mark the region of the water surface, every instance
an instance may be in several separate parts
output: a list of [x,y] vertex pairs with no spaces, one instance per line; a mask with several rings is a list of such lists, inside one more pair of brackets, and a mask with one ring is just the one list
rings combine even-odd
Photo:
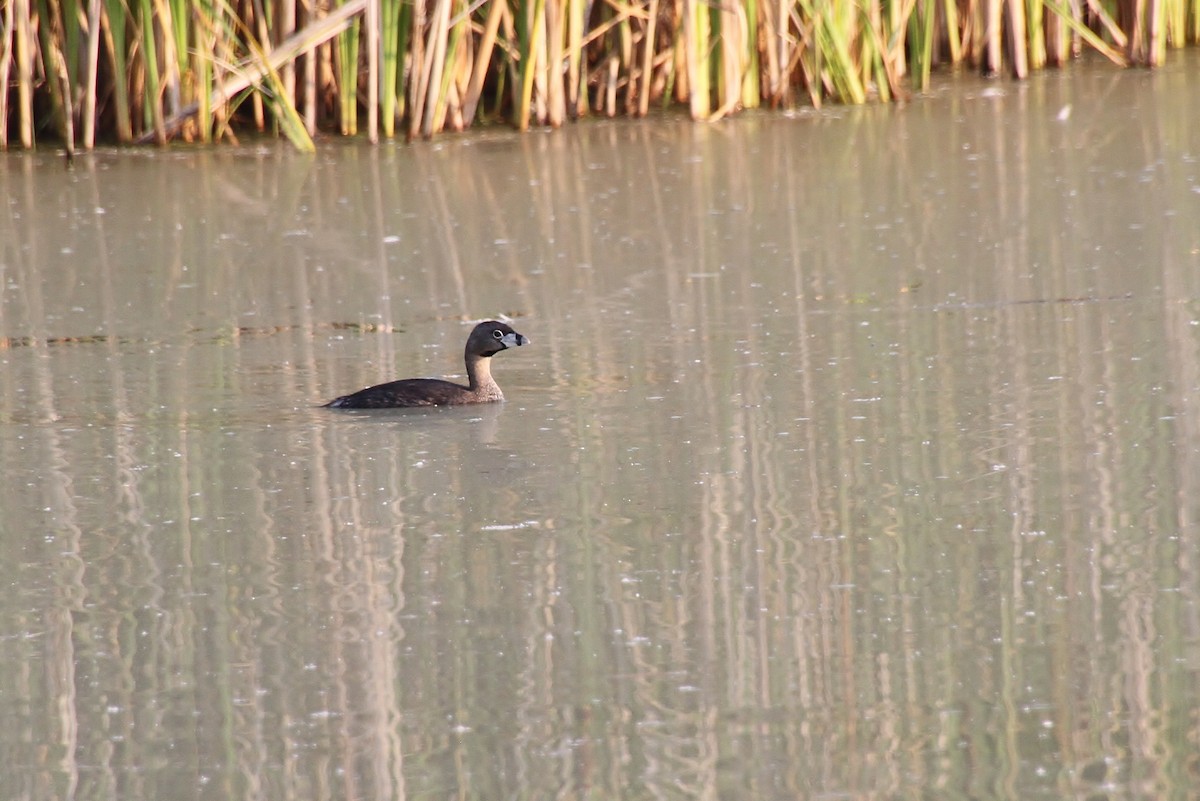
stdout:
[[[592,121],[552,133],[488,132],[378,149],[330,142],[309,158],[280,146],[85,155],[69,170],[50,152],[0,157],[0,654],[5,799],[834,798],[1188,798],[1196,786],[1200,681],[1200,409],[1200,85],[1191,53],[1154,72],[1081,66],[1019,84],[961,79],[905,106],[743,116],[723,123]],[[398,376],[462,376],[461,349],[472,320],[505,314],[534,344],[495,357],[505,405],[361,414],[316,408],[331,397]]]

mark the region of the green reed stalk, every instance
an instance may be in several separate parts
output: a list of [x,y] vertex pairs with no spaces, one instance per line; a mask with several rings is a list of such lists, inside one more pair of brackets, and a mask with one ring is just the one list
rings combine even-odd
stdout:
[[761,103],[760,77],[761,73],[759,46],[762,33],[760,25],[761,14],[758,0],[744,0],[745,33],[743,37],[741,52],[742,70],[741,104],[745,108],[757,108]]
[[397,109],[400,104],[402,96],[400,89],[402,66],[401,32],[405,5],[399,0],[380,0],[380,36],[381,56],[380,105],[381,121],[385,137],[390,138],[394,136],[397,119]]
[[40,0],[38,8],[39,17],[38,34],[46,86],[51,102],[51,112],[68,151],[72,153],[74,146],[72,96],[65,58],[60,49],[60,44],[64,40],[61,10],[55,0]]
[[127,78],[128,74],[127,19],[127,5],[121,0],[104,0],[101,23],[103,29],[111,71],[112,89],[116,137],[119,142],[127,143],[133,140],[131,105]]
[[943,19],[940,28],[946,37],[951,64],[959,64],[963,58],[960,19],[956,0],[944,0],[942,5]]
[[344,135],[356,135],[358,122],[357,109],[358,98],[357,94],[359,41],[362,23],[356,16],[337,38],[338,70],[339,130]]
[[918,0],[915,10],[908,22],[909,65],[917,91],[923,92],[928,90],[930,83],[932,64],[933,42],[937,35],[936,22],[936,3],[932,0]]
[[1181,0],[1157,0],[1152,10],[1150,38],[1151,44],[1151,59],[1154,66],[1162,65],[1166,58],[1166,49],[1170,44],[1174,43],[1176,8],[1181,5]]
[[83,17],[83,13],[77,0],[57,0],[56,5],[61,17],[57,22],[61,27],[56,38],[62,56],[67,77],[71,84],[77,83],[80,75],[80,59],[85,51],[81,45],[83,31],[79,23]]
[[160,101],[160,78],[158,66],[157,45],[154,30],[154,19],[151,0],[139,0],[138,8],[139,12],[138,23],[142,41],[141,63],[143,68],[143,78],[145,83],[142,101],[143,126],[155,130],[155,137],[159,144],[166,144],[166,139],[163,124],[163,113]]
[[172,23],[170,29],[172,34],[171,39],[173,85],[170,110],[173,114],[183,105],[185,95],[194,92],[194,77],[190,74],[192,67],[191,47],[190,43],[195,25],[192,16],[193,0],[169,0],[164,6],[164,13],[168,14]]
[[642,117],[647,116],[652,88],[654,59],[655,55],[655,41],[657,32],[658,10],[658,0],[649,0],[647,19],[643,44],[640,71],[640,84],[637,96],[638,103],[637,114]]
[[260,55],[263,71],[264,95],[271,103],[273,115],[284,134],[295,147],[302,152],[310,153],[315,152],[315,145],[309,135],[303,119],[296,108],[292,98],[287,95],[285,85],[278,71],[272,67],[265,53]]
[[191,51],[192,65],[193,93],[198,104],[197,121],[199,140],[206,143],[211,141],[213,112],[211,98],[215,77],[214,62],[217,51],[217,32],[216,11],[212,0],[195,0],[192,10],[193,37],[196,45]]
[[513,44],[518,41],[514,16],[511,12],[507,2],[501,2],[502,10],[500,17],[500,30],[503,35],[501,52],[504,56],[501,60],[502,66],[497,72],[490,116],[499,117],[509,100],[516,95],[515,88],[519,82],[519,65],[513,56],[519,49]]
[[543,29],[545,0],[534,0],[527,15],[523,16],[519,32],[521,43],[519,68],[520,72],[520,83],[518,87],[516,126],[518,130],[523,131],[529,129],[532,95],[536,70],[536,58]]
[[1175,47],[1180,47],[1186,42],[1186,6],[1183,0],[1164,0],[1162,10],[1164,25],[1165,44],[1169,44]]
[[[886,95],[881,91],[880,98],[889,100],[905,95],[905,77],[919,71],[912,67],[916,57],[910,55],[917,45],[910,39],[908,17],[915,7],[910,5],[909,12],[902,14],[890,3],[883,18],[887,20],[879,30],[880,41],[879,45],[882,51],[880,67],[884,74],[883,81],[887,83],[887,91]],[[933,30],[937,31],[937,11],[936,0],[925,0],[935,4]]]
[[1148,36],[1148,66],[1160,66],[1165,58],[1166,46],[1166,26],[1162,17],[1163,7],[1163,0],[1152,0],[1150,13]]
[[849,92],[839,95],[839,100],[846,102],[847,96],[860,98],[851,102],[858,104],[866,101],[866,93],[865,80],[869,72],[860,55],[862,38],[860,12],[855,4],[829,0],[830,12],[826,18],[834,22],[834,27],[829,31],[839,52],[839,61],[843,63],[846,71],[845,85],[852,88]]
[[711,9],[710,13],[718,47],[714,54],[713,74],[716,80],[717,109],[709,118],[716,119],[733,112],[741,96],[742,82],[740,58],[742,49],[741,28],[737,21],[735,0],[725,0],[721,4]]
[[[882,15],[878,0],[867,0],[865,7],[861,9],[862,20],[860,54],[863,75],[876,85],[880,100],[884,100],[888,97],[889,83],[886,77],[890,52],[883,30]],[[902,47],[896,48],[902,51]]]
[[398,43],[396,47],[397,57],[397,70],[394,83],[391,90],[395,93],[396,99],[395,115],[398,124],[402,119],[407,111],[407,97],[406,86],[411,77],[412,65],[408,64],[407,75],[405,70],[406,56],[415,37],[419,37],[419,31],[414,32],[414,24],[413,3],[404,0],[400,0],[400,16],[397,27],[398,35]]
[[1027,21],[1028,41],[1027,55],[1029,68],[1040,69],[1045,66],[1047,59],[1047,47],[1045,33],[1044,7],[1041,0],[1025,0],[1025,16]]
[[821,6],[817,7],[812,0],[799,0],[799,4],[813,22],[815,43],[815,62],[813,72],[813,77],[820,81],[822,63],[826,64],[825,69],[833,86],[836,99],[851,104],[865,103],[865,92],[855,60],[851,54],[851,47],[856,35],[852,21],[842,18],[832,6],[832,0],[820,0]]
[[880,100],[886,102],[890,100],[895,79],[892,72],[895,67],[893,60],[895,53],[903,57],[903,44],[892,47],[888,44],[890,40],[884,27],[883,15],[878,0],[870,0],[868,7],[864,10],[865,20],[862,53],[862,57],[866,65],[868,74],[872,76],[875,82]]
[[685,53],[687,70],[687,87],[689,107],[692,118],[698,120],[708,118],[711,109],[710,88],[710,18],[708,6],[701,0],[683,0],[684,24],[683,28]]

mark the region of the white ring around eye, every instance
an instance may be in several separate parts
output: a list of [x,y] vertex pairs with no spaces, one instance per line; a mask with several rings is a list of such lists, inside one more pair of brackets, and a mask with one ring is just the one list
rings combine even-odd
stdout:
[[497,339],[502,339],[504,335],[502,331],[498,329],[494,329],[492,333],[493,337]]

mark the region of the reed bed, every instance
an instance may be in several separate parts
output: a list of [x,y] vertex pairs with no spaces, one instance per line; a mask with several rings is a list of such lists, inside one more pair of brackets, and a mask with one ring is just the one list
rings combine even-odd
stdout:
[[1119,65],[1156,66],[1170,48],[1200,41],[1200,0],[632,0],[200,0],[0,0],[0,149],[51,138],[71,151],[104,140],[118,143],[235,140],[240,132],[281,134],[308,150],[317,131],[359,134],[364,118],[367,137],[423,137],[502,119],[523,130],[534,124],[554,126],[588,114],[644,116],[654,107],[685,106],[694,119],[716,119],[745,108],[894,100],[927,88],[934,67],[965,64],[983,71],[1023,77],[1031,70],[1062,64],[1090,48]]

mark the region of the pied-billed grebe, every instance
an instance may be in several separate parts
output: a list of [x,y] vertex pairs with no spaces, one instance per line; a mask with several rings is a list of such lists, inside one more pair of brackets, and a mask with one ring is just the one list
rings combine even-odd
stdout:
[[503,322],[485,321],[475,327],[468,338],[465,348],[465,362],[469,385],[465,386],[445,380],[424,378],[400,380],[369,387],[349,395],[339,397],[324,405],[331,408],[364,409],[456,405],[502,401],[503,393],[491,375],[490,357],[509,347],[526,345],[530,341]]

